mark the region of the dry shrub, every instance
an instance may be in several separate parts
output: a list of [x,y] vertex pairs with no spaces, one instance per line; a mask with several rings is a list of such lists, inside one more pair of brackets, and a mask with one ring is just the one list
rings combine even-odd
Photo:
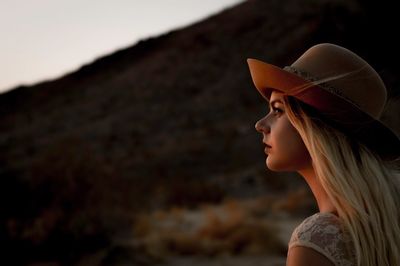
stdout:
[[243,209],[239,207],[238,203],[232,200],[225,201],[225,202],[222,208],[225,212],[217,211],[213,208],[208,206],[203,206],[203,212],[205,216],[205,222],[202,227],[200,227],[197,233],[200,237],[202,237],[217,239],[224,239],[234,231],[242,224],[243,224],[246,217],[245,213]]
[[149,216],[149,215],[144,214],[140,214],[135,217],[135,221],[133,227],[133,231],[134,235],[138,238],[142,238],[145,237],[151,233],[152,229],[151,219]]
[[144,246],[148,253],[153,253],[154,256],[167,256],[172,254],[214,256],[224,254],[229,254],[233,255],[242,254],[254,255],[267,254],[284,254],[286,251],[286,245],[282,243],[277,234],[277,227],[273,224],[265,220],[265,217],[259,216],[259,212],[253,212],[249,205],[237,200],[230,199],[217,206],[204,205],[199,209],[195,211],[181,208],[173,208],[167,211],[159,211],[149,214],[142,214],[138,216],[134,225],[134,233],[142,246]]
[[193,255],[198,254],[201,249],[201,243],[197,242],[193,235],[189,234],[185,232],[169,231],[165,231],[163,235],[161,235],[162,240],[164,243],[164,249],[170,253],[177,253],[181,255]]
[[285,245],[283,245],[277,236],[277,228],[272,224],[261,218],[260,219],[252,215],[252,213],[237,201],[229,200],[223,205],[224,215],[219,214],[215,209],[207,208],[205,210],[207,220],[197,232],[197,236],[201,239],[206,239],[214,241],[223,241],[224,252],[232,254],[239,254],[243,253],[248,254],[253,254],[278,253],[285,250]]
[[272,224],[260,221],[250,221],[243,224],[234,231],[227,239],[227,243],[229,243],[229,249],[231,253],[236,254],[242,253],[252,255],[269,253],[270,254],[274,254],[284,252],[286,247],[278,238],[276,235],[275,227]]
[[261,219],[271,215],[272,213],[271,208],[272,204],[276,201],[275,197],[270,195],[264,195],[266,196],[258,197],[259,198],[249,200],[247,205],[245,207],[251,214],[253,217],[257,217]]
[[271,205],[271,209],[276,212],[281,211],[288,212],[294,214],[299,214],[312,212],[316,207],[314,199],[313,201],[313,196],[309,190],[304,187],[302,187],[294,191],[289,191],[285,197],[280,199],[276,201]]

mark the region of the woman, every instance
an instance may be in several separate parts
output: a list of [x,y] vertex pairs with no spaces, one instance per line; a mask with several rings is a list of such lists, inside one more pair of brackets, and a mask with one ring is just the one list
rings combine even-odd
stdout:
[[290,240],[287,261],[288,266],[336,265],[391,266],[400,264],[400,172],[396,165],[400,152],[400,139],[387,127],[379,121],[386,102],[386,89],[380,77],[372,67],[355,53],[337,45],[325,43],[313,46],[290,66],[283,69],[254,59],[248,59],[249,68],[255,87],[270,104],[270,112],[256,123],[255,127],[263,136],[263,142],[266,146],[266,164],[269,169],[275,171],[296,171],[304,177],[316,200],[320,211],[304,220],[294,231]]

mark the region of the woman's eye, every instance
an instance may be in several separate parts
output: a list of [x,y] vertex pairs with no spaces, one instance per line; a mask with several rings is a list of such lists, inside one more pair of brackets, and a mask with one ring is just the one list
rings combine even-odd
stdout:
[[272,107],[272,112],[277,114],[282,113],[282,110],[278,108],[274,107]]

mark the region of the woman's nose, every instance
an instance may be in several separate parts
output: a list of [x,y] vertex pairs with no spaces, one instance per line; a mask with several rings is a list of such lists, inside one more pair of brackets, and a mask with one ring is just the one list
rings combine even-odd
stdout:
[[259,132],[261,133],[265,132],[269,132],[270,128],[268,124],[267,125],[266,117],[263,117],[263,118],[257,121],[255,125],[255,129]]

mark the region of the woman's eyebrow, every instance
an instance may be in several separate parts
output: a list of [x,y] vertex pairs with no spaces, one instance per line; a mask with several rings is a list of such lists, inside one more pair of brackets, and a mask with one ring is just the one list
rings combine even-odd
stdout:
[[278,99],[275,100],[271,101],[269,105],[271,106],[276,102],[284,103],[280,100]]

